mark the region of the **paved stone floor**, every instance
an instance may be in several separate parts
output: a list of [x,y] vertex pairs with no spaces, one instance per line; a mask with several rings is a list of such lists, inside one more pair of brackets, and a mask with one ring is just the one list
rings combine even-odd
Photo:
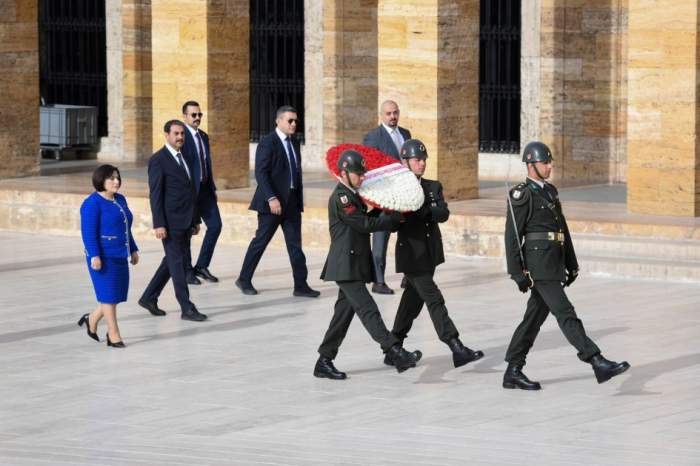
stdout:
[[[141,242],[141,263],[132,269],[130,300],[117,309],[126,350],[109,349],[104,343],[105,323],[99,326],[100,344],[90,340],[76,322],[96,304],[79,239],[0,232],[0,464],[7,465],[441,465],[700,465],[700,313],[700,289],[694,285],[605,279],[582,275],[569,292],[589,333],[610,359],[630,361],[630,372],[598,386],[589,366],[580,362],[551,318],[546,322],[532,352],[526,373],[544,385],[539,393],[501,389],[506,345],[524,310],[526,299],[506,276],[499,261],[478,261],[449,257],[436,276],[464,342],[485,352],[484,360],[454,370],[448,348],[438,341],[426,312],[419,317],[406,347],[423,350],[424,357],[417,367],[402,374],[382,364],[382,353],[356,319],[335,363],[350,376],[345,382],[313,378],[316,351],[331,316],[337,286],[317,280],[326,254],[313,252],[308,257],[312,286],[323,292],[319,299],[292,298],[289,264],[285,250],[269,250],[253,280],[261,295],[244,296],[233,286],[245,249],[219,246],[211,270],[221,278],[220,284],[205,284],[192,290],[193,301],[211,318],[205,323],[180,321],[171,286],[159,303],[169,314],[163,318],[152,317],[135,303],[163,254],[158,242]],[[386,321],[391,322],[400,298],[396,295],[377,299]],[[399,276],[391,273],[389,285],[398,286]]]

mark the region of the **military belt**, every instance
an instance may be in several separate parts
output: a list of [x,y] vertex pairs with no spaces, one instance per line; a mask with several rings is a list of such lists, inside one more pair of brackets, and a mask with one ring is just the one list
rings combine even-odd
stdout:
[[526,241],[540,240],[557,241],[563,243],[565,240],[565,234],[560,232],[533,232],[525,234],[525,238]]

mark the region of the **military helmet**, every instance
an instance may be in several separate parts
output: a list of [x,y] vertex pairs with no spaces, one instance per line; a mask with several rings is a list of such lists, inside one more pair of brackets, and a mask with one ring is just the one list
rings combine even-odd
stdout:
[[531,162],[545,162],[553,160],[551,153],[547,145],[543,143],[538,141],[534,141],[527,144],[523,151],[522,162],[530,163]]
[[420,140],[416,139],[410,139],[405,141],[401,149],[401,159],[415,158],[426,159],[428,156],[427,151],[424,145]]
[[366,173],[365,161],[361,153],[353,149],[345,149],[339,157],[336,165],[339,170],[358,174],[362,174]]

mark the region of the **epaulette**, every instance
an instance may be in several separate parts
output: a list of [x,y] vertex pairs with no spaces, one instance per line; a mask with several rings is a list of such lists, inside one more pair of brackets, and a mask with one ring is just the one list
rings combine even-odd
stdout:
[[531,195],[530,190],[526,184],[527,183],[521,183],[513,188],[512,188],[510,192],[511,202],[514,206],[518,206],[523,205],[529,201]]

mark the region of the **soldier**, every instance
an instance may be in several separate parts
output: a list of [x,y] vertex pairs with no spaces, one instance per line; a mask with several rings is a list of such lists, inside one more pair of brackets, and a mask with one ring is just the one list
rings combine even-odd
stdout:
[[[503,387],[509,389],[540,390],[540,383],[529,380],[522,371],[528,353],[533,344],[542,325],[551,311],[567,339],[577,350],[579,359],[591,364],[598,382],[602,383],[628,370],[630,366],[627,362],[618,363],[606,360],[596,345],[586,334],[582,323],[579,319],[563,288],[571,285],[577,277],[579,268],[566,221],[563,215],[557,189],[546,181],[550,176],[552,168],[552,157],[548,147],[540,142],[531,142],[524,148],[522,161],[527,164],[528,178],[510,191],[505,230],[505,242],[508,273],[517,284],[522,293],[532,290],[523,321],[515,331],[504,359],[509,363],[503,381]],[[524,257],[521,248],[523,236],[525,253]]]
[[[420,313],[425,302],[436,331],[440,340],[448,345],[453,354],[454,368],[463,366],[484,356],[483,351],[474,351],[464,346],[459,339],[459,333],[448,314],[444,298],[434,281],[435,268],[445,261],[439,223],[447,222],[450,212],[443,196],[443,188],[439,181],[428,180],[422,177],[426,167],[427,151],[422,142],[416,139],[409,139],[402,145],[401,156],[404,167],[409,168],[419,180],[425,196],[425,201],[419,210],[405,215],[406,220],[398,233],[395,252],[396,272],[406,274],[407,281],[394,322],[392,333],[402,343],[411,329],[414,320]],[[384,363],[392,366],[391,358],[385,356]]]
[[346,374],[337,370],[332,361],[336,356],[353,318],[356,313],[366,329],[387,355],[400,373],[415,365],[422,356],[419,350],[412,353],[406,351],[396,337],[387,330],[377,306],[365,285],[374,280],[375,276],[370,246],[370,233],[377,231],[396,231],[404,218],[401,213],[393,213],[387,216],[378,217],[379,210],[375,209],[368,216],[367,207],[357,194],[366,172],[364,159],[358,151],[349,149],[340,154],[337,164],[343,181],[338,184],[329,199],[328,212],[331,247],[320,278],[326,281],[336,281],[339,287],[338,298],[335,304],[335,311],[323,341],[318,350],[320,356],[314,368],[314,377],[345,380]]

